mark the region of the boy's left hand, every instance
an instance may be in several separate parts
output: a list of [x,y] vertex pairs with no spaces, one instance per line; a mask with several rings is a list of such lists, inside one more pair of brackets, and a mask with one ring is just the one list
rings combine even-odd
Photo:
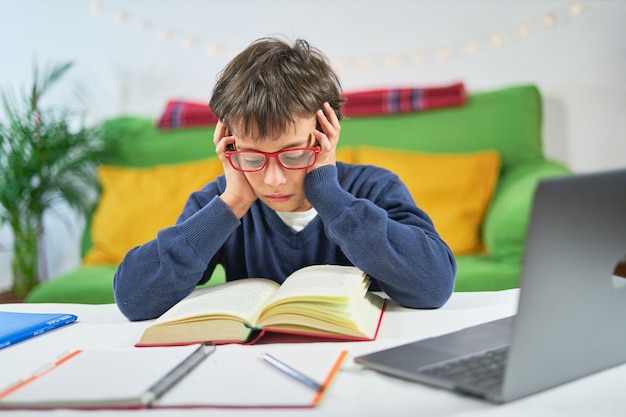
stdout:
[[337,116],[329,103],[325,102],[322,109],[319,110],[316,114],[317,119],[323,131],[323,133],[316,129],[313,133],[321,149],[320,153],[315,164],[308,169],[308,172],[325,165],[335,165],[336,161],[336,149],[339,139],[341,127]]

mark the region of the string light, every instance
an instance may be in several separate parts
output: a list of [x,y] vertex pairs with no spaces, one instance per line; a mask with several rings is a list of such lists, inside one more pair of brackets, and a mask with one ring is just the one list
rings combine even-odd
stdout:
[[447,48],[440,48],[437,52],[438,57],[443,60],[449,59],[451,57],[451,53],[449,49]]
[[[468,40],[444,46],[431,45],[423,50],[410,51],[406,56],[398,55],[391,55],[377,58],[365,56],[357,57],[333,57],[331,64],[335,69],[340,70],[350,66],[355,66],[361,70],[368,70],[377,67],[392,69],[407,65],[419,65],[436,60],[443,61],[469,54],[474,55],[479,52],[484,52],[490,49],[501,48],[527,38],[532,34],[534,38],[543,33],[550,32],[556,28],[558,22],[560,26],[573,20],[567,16],[578,16],[591,9],[586,5],[592,2],[598,3],[598,0],[575,0],[549,11],[534,19],[528,19],[509,28],[502,28],[488,35],[480,36],[471,36]],[[114,22],[119,24],[129,21],[133,22],[136,29],[142,33],[153,28],[161,41],[168,41],[176,37],[182,49],[198,49],[208,57],[220,56],[229,53],[215,43],[206,43],[199,38],[190,34],[175,34],[170,30],[137,16],[133,16],[121,11],[108,11]],[[101,14],[105,8],[102,1],[92,1],[89,7],[93,14]]]
[[193,39],[189,38],[186,38],[182,40],[181,45],[184,49],[189,49],[193,47]]
[[142,32],[145,31],[151,27],[150,23],[145,21],[141,21],[136,24],[137,30],[138,30]]
[[576,3],[572,3],[570,7],[570,12],[573,14],[578,15],[582,13],[582,7],[580,4]]
[[391,57],[387,57],[385,58],[385,62],[384,64],[386,68],[395,68],[397,67],[399,63],[397,58],[392,56]]
[[219,54],[219,49],[217,45],[211,44],[213,45],[210,45],[205,48],[205,52],[207,56],[215,56]]
[[545,26],[550,28],[555,26],[555,22],[556,24],[554,17],[551,15],[549,14],[545,16],[543,20]]
[[160,34],[160,39],[163,41],[168,41],[171,37],[172,36],[171,32],[167,31],[162,31]]
[[521,24],[519,25],[518,26],[518,32],[521,36],[526,37],[528,37],[530,34],[530,30],[527,24]]
[[117,12],[119,13],[114,14],[113,18],[116,23],[123,23],[126,19],[126,14],[121,12]]
[[339,71],[343,69],[345,65],[343,60],[337,59],[335,59],[331,61],[331,63],[332,67]]
[[414,53],[412,56],[412,62],[414,62],[416,64],[420,64],[424,63],[425,59],[425,56],[421,53]]
[[474,53],[478,51],[479,47],[478,41],[472,40],[467,43],[466,48],[470,53]]
[[369,60],[371,59],[366,58],[362,58],[357,62],[357,66],[361,69],[363,70],[367,70],[371,68],[372,66],[372,61]]
[[102,7],[102,3],[101,3],[97,1],[92,3],[90,8],[93,13],[97,13],[101,11]]
[[501,35],[495,34],[491,36],[491,44],[497,47],[501,46],[503,43],[503,39]]

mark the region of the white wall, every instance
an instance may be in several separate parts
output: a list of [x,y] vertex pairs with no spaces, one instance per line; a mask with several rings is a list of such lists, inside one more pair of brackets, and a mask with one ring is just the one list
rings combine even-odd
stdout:
[[[88,89],[84,104],[93,122],[124,113],[157,118],[169,98],[208,101],[216,75],[232,56],[258,37],[273,35],[305,38],[325,52],[337,65],[345,90],[404,85],[416,86],[439,85],[462,79],[470,91],[486,90],[521,83],[536,83],[545,97],[544,128],[545,153],[571,167],[576,173],[626,167],[626,1],[545,1],[413,0],[339,1],[311,0],[273,1],[239,0],[159,0],[89,1],[85,0],[0,0],[0,89],[25,88],[30,82],[31,62],[49,63],[73,60],[76,64],[64,83],[51,92],[51,102],[75,103],[74,88],[78,82]],[[78,266],[78,242],[83,222],[61,207],[65,220],[47,215],[47,254],[52,277]],[[0,292],[10,286],[10,251],[0,249]],[[6,227],[0,230],[0,247],[10,247],[11,236]],[[504,43],[497,48],[489,43],[491,34],[501,35]],[[516,32],[519,24],[527,24],[531,36],[523,37]],[[474,54],[467,51],[466,44],[476,40],[480,48]],[[557,24],[547,29],[542,19],[551,15]],[[444,48],[452,54],[447,60],[437,55]],[[424,56],[424,63],[412,62],[416,52]],[[582,7],[580,15],[570,12],[573,3]],[[395,58],[397,66],[385,65],[385,58]],[[163,30],[171,33],[168,41],[161,40]],[[190,47],[182,47],[185,38],[193,39]],[[141,22],[149,24],[145,30],[137,29]],[[115,21],[121,12],[125,16],[120,23]],[[94,4],[102,6],[98,12],[93,12]]]

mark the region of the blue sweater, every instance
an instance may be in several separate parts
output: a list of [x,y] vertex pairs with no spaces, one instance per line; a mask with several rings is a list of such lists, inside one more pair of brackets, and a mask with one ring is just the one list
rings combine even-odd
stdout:
[[453,254],[437,233],[429,217],[415,205],[408,190],[395,174],[377,167],[339,163],[335,166],[325,166],[308,173],[305,179],[305,196],[319,214],[301,231],[295,232],[285,224],[273,210],[257,200],[240,221],[218,196],[226,189],[225,177],[221,176],[190,196],[176,224],[160,231],[155,239],[129,251],[117,269],[114,279],[114,292],[117,305],[130,320],[143,320],[159,316],[193,290],[195,286],[208,280],[217,264],[223,264],[228,281],[250,277],[265,277],[280,283],[290,274],[301,267],[314,264],[354,265],[372,276],[371,290],[382,290],[401,305],[414,308],[436,308],[442,306],[452,294],[457,265]]

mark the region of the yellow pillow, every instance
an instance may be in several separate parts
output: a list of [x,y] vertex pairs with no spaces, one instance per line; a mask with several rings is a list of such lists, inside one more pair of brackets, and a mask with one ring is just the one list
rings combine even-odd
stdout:
[[417,205],[431,217],[437,230],[455,254],[477,253],[482,250],[481,231],[482,222],[492,197],[499,173],[500,157],[496,151],[484,151],[462,154],[445,154],[423,153],[364,147],[356,149],[356,163],[374,165],[388,169],[397,174],[410,191]]
[[92,221],[92,238],[94,246],[86,255],[83,261],[86,265],[109,264],[119,264],[128,250],[155,238],[158,231],[166,227],[174,225],[183,208],[188,196],[194,191],[198,190],[223,172],[222,162],[216,157],[210,159],[173,165],[166,165],[147,168],[135,168],[108,166],[100,166],[98,174],[103,191]]
[[352,163],[354,159],[354,148],[350,146],[345,146],[336,150],[336,161],[339,161],[347,163]]

